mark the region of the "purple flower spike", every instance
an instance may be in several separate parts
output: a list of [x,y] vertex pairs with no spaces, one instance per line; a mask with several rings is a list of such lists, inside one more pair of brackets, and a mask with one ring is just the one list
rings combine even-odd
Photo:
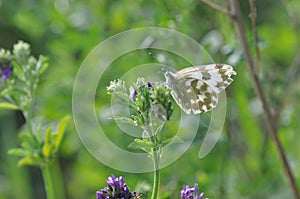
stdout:
[[134,90],[134,98],[135,100],[138,94],[138,91],[136,90]]
[[119,178],[114,176],[112,173],[111,177],[110,175],[106,181],[106,182],[108,186],[96,192],[96,199],[133,199],[136,197],[136,193],[134,192],[130,192],[130,190],[129,188],[124,181],[123,177],[121,175]]
[[197,183],[195,183],[194,188],[190,187],[188,186],[190,185],[185,185],[183,186],[183,190],[181,190],[181,198],[184,199],[203,199],[204,193],[203,191],[198,197],[198,188],[199,188]]
[[10,76],[11,76],[12,72],[11,68],[5,68],[3,71],[0,67],[0,83],[5,83]]
[[147,84],[148,88],[149,88],[153,89],[153,85],[149,82]]

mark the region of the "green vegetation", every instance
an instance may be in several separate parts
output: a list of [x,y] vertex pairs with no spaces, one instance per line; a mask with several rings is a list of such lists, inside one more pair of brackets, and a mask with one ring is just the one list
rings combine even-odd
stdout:
[[[0,0],[0,48],[8,49],[13,53],[13,45],[21,40],[31,45],[31,53],[36,59],[34,63],[47,61],[40,54],[47,56],[48,67],[39,73],[39,85],[34,92],[35,100],[30,106],[30,118],[35,122],[49,123],[53,127],[53,121],[61,121],[60,125],[64,128],[67,121],[66,115],[72,116],[72,91],[76,74],[81,64],[95,46],[109,37],[132,28],[159,27],[174,29],[191,37],[201,44],[216,63],[224,63],[232,65],[237,73],[231,86],[227,87],[227,113],[224,127],[221,136],[213,150],[203,159],[198,158],[199,149],[207,130],[211,113],[200,114],[198,133],[189,149],[174,163],[160,171],[160,181],[159,194],[161,199],[180,198],[180,191],[185,184],[199,183],[199,190],[204,191],[207,198],[215,199],[253,198],[257,199],[276,198],[293,198],[298,199],[295,184],[300,191],[299,155],[300,125],[298,121],[300,113],[300,2],[296,0],[287,1],[283,0],[246,1],[239,0],[241,17],[233,12],[236,0],[214,0],[222,9],[201,0],[161,0],[149,1],[143,0],[129,1],[89,0],[85,1],[73,0],[46,0],[42,1],[28,0]],[[18,133],[24,130],[25,118],[28,122],[28,114],[23,114],[27,109],[17,103],[11,104],[4,98],[0,98],[0,199],[46,199],[43,176],[51,176],[56,199],[94,199],[96,191],[107,185],[105,181],[112,173],[116,176],[123,176],[131,190],[145,193],[142,198],[150,197],[151,188],[153,181],[153,173],[128,173],[112,169],[96,160],[82,144],[76,130],[73,120],[69,120],[64,136],[54,136],[57,130],[43,128],[39,131],[48,135],[39,144],[41,154],[55,157],[57,161],[51,162],[51,169],[42,173],[38,167],[18,167],[18,158],[7,153],[10,149],[23,147],[20,143],[25,139]],[[153,50],[137,50],[120,57],[106,70],[98,85],[95,105],[100,122],[109,139],[124,150],[136,151],[127,147],[135,139],[121,131],[114,120],[109,120],[107,110],[111,102],[111,96],[107,94],[106,88],[112,80],[119,78],[135,66],[147,63],[157,62],[157,55],[164,54],[169,64],[180,70],[190,64],[182,58],[170,53]],[[180,110],[176,103],[172,103],[174,108],[170,121],[170,133],[179,126]],[[127,87],[137,79],[127,74],[126,79]],[[4,90],[4,84],[0,83],[0,91]],[[59,140],[51,142],[49,138]],[[21,151],[13,150],[15,154]],[[111,49],[118,49],[118,45]]]

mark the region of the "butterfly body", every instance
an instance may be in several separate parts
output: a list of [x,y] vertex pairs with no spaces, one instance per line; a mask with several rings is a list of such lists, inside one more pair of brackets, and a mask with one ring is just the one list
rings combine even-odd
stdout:
[[236,73],[230,65],[222,64],[210,64],[208,65],[202,65],[185,68],[175,73],[168,71],[165,74],[167,86],[172,89],[171,93],[174,99],[184,112],[188,114],[192,113],[197,114],[209,111],[217,105],[218,99],[218,94],[226,88],[233,80],[230,75],[236,75]]

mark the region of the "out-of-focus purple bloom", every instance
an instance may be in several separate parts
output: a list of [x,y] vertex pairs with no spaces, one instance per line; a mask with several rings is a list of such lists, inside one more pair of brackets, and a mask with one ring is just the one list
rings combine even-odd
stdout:
[[12,73],[12,69],[9,64],[9,62],[5,67],[1,62],[0,65],[0,83],[5,83],[9,77],[10,77]]
[[136,96],[137,98],[138,92],[137,90],[134,90],[134,95],[133,96],[135,100]]
[[131,87],[129,88],[130,94],[129,96],[130,100],[136,100],[138,93],[137,89],[133,87]]
[[152,89],[153,89],[153,87],[151,83],[149,82],[148,81],[147,86]]
[[183,186],[183,190],[181,190],[181,198],[184,199],[203,199],[204,193],[203,191],[198,197],[198,188],[199,188],[197,183],[195,183],[194,187],[189,187],[189,185],[185,185]]
[[124,181],[123,177],[121,175],[119,178],[114,176],[113,174],[107,178],[109,179],[107,180],[106,181],[108,186],[96,192],[96,199],[133,199],[136,197],[136,193],[135,192],[131,192],[129,188]]

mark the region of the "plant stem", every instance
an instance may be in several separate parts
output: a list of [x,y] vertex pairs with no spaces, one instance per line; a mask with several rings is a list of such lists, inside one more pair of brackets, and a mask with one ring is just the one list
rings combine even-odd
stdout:
[[56,195],[56,198],[63,199],[67,198],[66,197],[65,188],[64,182],[60,165],[58,159],[51,164],[51,171],[54,187]]
[[[288,161],[282,145],[277,134],[277,129],[274,120],[273,116],[269,107],[260,82],[256,72],[255,64],[251,56],[248,45],[246,41],[246,35],[243,24],[242,17],[240,12],[240,8],[237,0],[230,0],[231,14],[229,15],[236,24],[238,30],[239,38],[243,51],[245,58],[250,70],[250,72],[256,93],[262,104],[262,106],[266,120],[266,124],[269,132],[273,140],[282,162],[283,168],[290,184],[295,199],[300,199],[300,196],[295,179]],[[199,0],[213,9],[228,15],[227,13],[215,6],[216,5],[208,0]],[[254,2],[249,6],[252,6],[252,12],[254,12]],[[256,22],[252,19],[252,25]],[[258,53],[255,55],[258,56]],[[256,35],[256,28],[255,33]]]
[[41,169],[43,177],[47,199],[55,199],[55,195],[53,185],[50,169],[50,167],[48,166],[44,166],[46,167],[41,167]]
[[[160,150],[161,150],[159,146],[157,148],[153,148],[152,155],[153,162],[154,176],[153,182],[151,199],[158,199],[158,193],[160,181],[160,170],[159,166],[160,162]],[[155,133],[153,133],[153,129],[148,125],[144,127],[144,129],[148,134],[150,136],[149,138],[152,143],[157,143],[157,141]]]
[[250,53],[248,45],[246,41],[246,36],[243,24],[239,6],[237,0],[231,0],[230,2],[232,13],[232,17],[236,24],[238,29],[239,37],[243,49],[244,55],[250,69],[250,71],[255,90],[262,104],[266,120],[266,124],[270,134],[275,144],[277,150],[281,159],[283,167],[289,182],[294,195],[294,199],[300,199],[300,195],[297,187],[295,179],[285,153],[282,145],[280,141],[277,133],[277,129],[273,119],[273,115],[272,115],[265,96],[260,83],[256,72],[254,63]]
[[217,4],[208,0],[200,0],[200,1],[213,9],[217,11],[226,15],[230,16],[230,14],[228,10],[224,8],[223,8]]
[[[1,135],[0,144],[1,148],[0,153],[0,157],[2,157],[1,166],[3,166],[4,176],[7,180],[7,185],[14,191],[10,193],[10,198],[16,198],[29,199],[33,198],[32,191],[30,185],[30,180],[27,168],[22,167],[17,169],[17,160],[11,156],[7,156],[7,151],[12,148],[18,145],[18,142],[16,134],[17,130],[17,124],[16,117],[12,112],[8,111],[7,114],[5,111],[5,117],[1,118],[0,123],[0,137]],[[9,189],[4,190],[9,192]],[[2,192],[5,193],[7,192]]]
[[160,175],[159,162],[160,156],[158,151],[153,151],[153,155],[154,171],[154,176],[153,187],[151,199],[157,199],[159,186],[160,182]]
[[260,56],[259,51],[258,38],[256,22],[257,20],[257,12],[255,2],[255,0],[249,0],[251,15],[252,32],[254,41],[255,51],[255,64],[254,64],[256,71],[258,70],[257,66],[259,62]]

